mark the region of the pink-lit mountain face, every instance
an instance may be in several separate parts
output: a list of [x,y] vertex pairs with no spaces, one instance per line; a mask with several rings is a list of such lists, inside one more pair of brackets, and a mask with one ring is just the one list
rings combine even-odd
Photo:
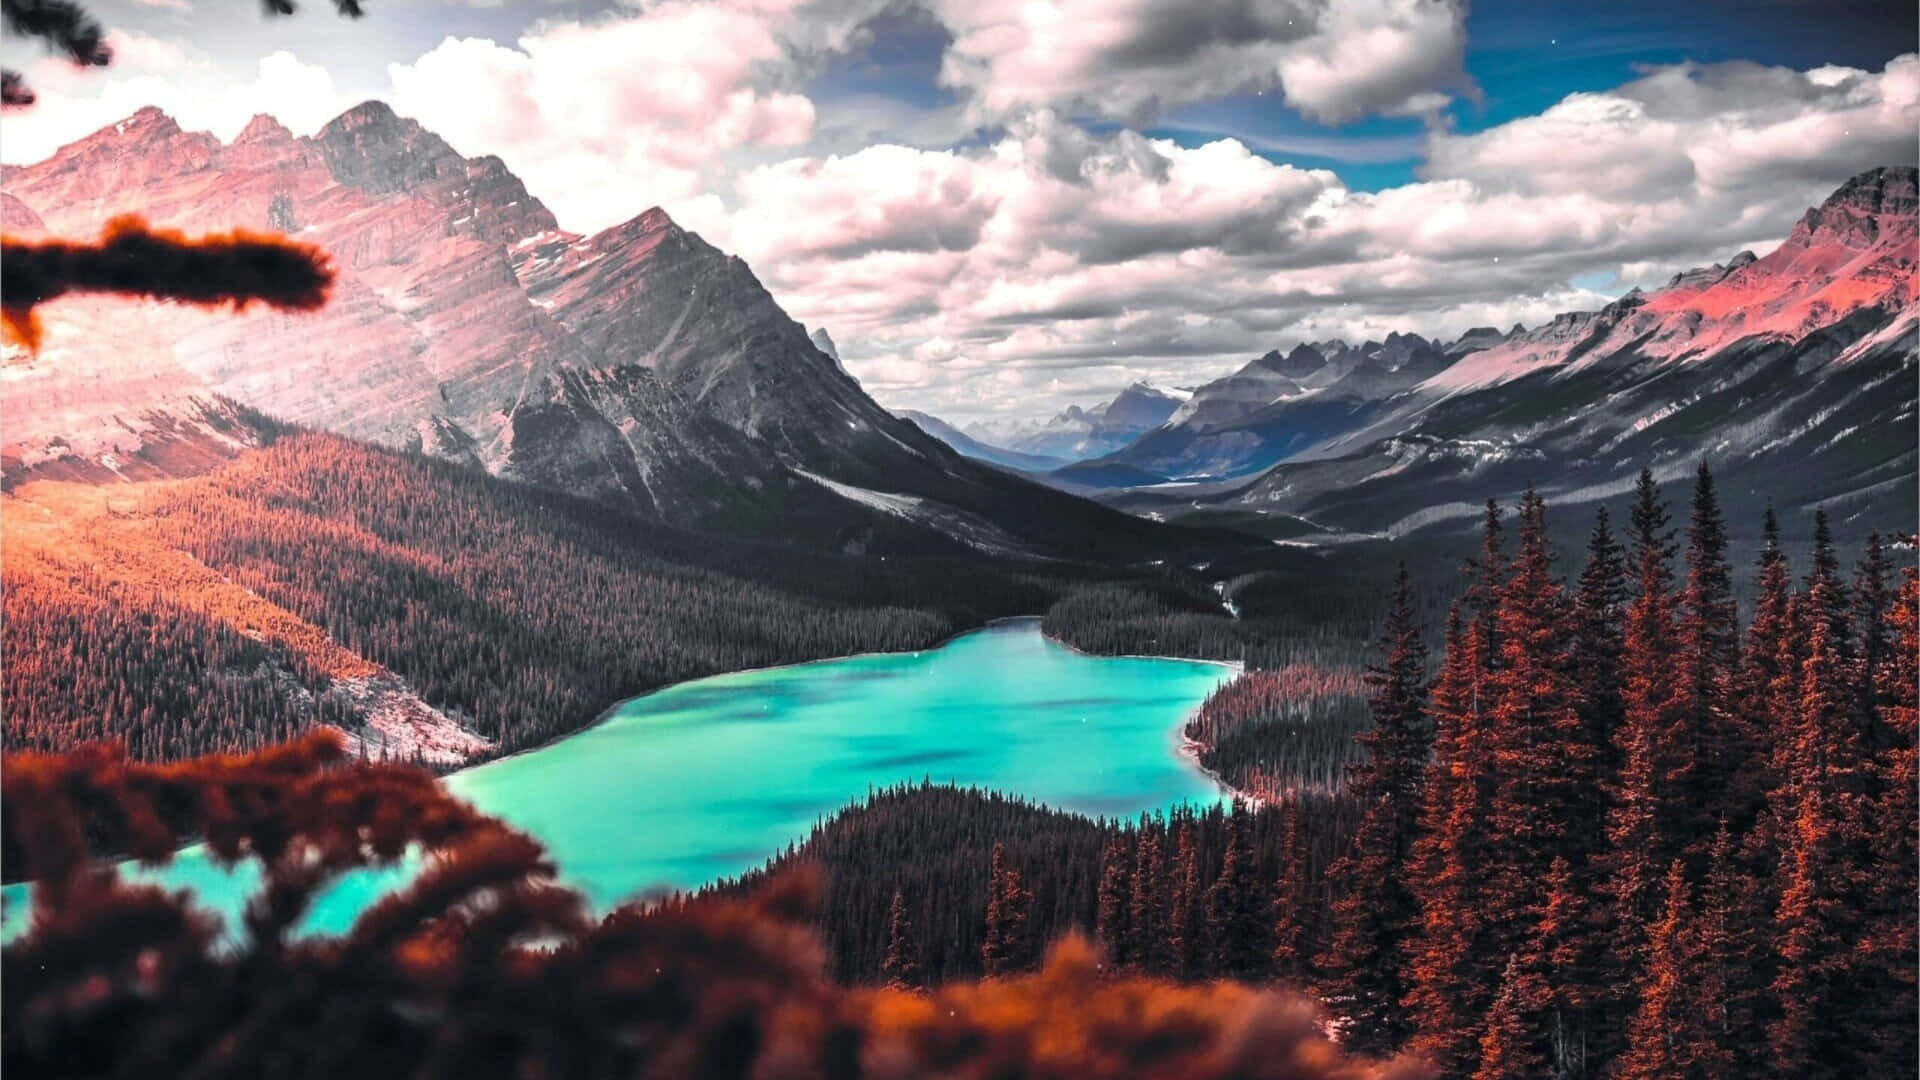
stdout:
[[[1890,167],[1859,174],[1806,214],[1775,250],[1680,274],[1651,294],[1636,290],[1599,310],[1564,314],[1538,327],[1475,331],[1438,350],[1437,368],[1418,380],[1381,381],[1379,393],[1345,394],[1307,387],[1210,425],[1176,421],[1112,458],[1166,475],[1221,462],[1244,478],[1206,490],[1106,496],[1135,510],[1178,516],[1182,508],[1227,509],[1285,518],[1292,529],[1317,526],[1333,535],[1396,535],[1439,522],[1470,520],[1488,493],[1516,494],[1531,483],[1560,504],[1619,496],[1644,464],[1664,480],[1685,478],[1701,459],[1714,463],[1730,501],[1757,504],[1770,496],[1788,511],[1827,505],[1843,523],[1908,531],[1915,512],[1916,366],[1920,366],[1920,296],[1916,288],[1919,201],[1914,167]],[[1200,388],[1192,416],[1220,415],[1213,387]],[[1347,352],[1323,346],[1331,357],[1387,349],[1371,342]]]
[[227,145],[149,108],[64,148],[41,164],[4,170],[8,232],[86,237],[123,212],[191,232],[240,226],[284,232],[329,252],[340,275],[332,299],[320,313],[225,312],[97,298],[63,298],[41,307],[46,342],[38,353],[9,352],[5,365],[4,468],[9,486],[31,476],[137,479],[194,470],[255,440],[264,417],[414,450],[672,521],[759,529],[772,522],[828,543],[890,529],[940,533],[957,546],[1043,551],[1084,545],[1090,527],[1123,550],[1159,527],[1087,504],[967,460],[874,403],[802,326],[788,317],[741,260],[716,249],[656,208],[590,237],[567,232],[495,157],[466,158],[416,123],[368,101],[302,139],[263,115]]
[[1630,349],[1641,356],[1678,359],[1703,357],[1741,341],[1769,340],[1796,342],[1866,311],[1909,313],[1916,299],[1916,188],[1913,168],[1876,168],[1847,183],[1818,208],[1810,209],[1780,246],[1760,259],[1744,251],[1726,263],[1681,274],[1653,294],[1632,293],[1599,312],[1570,314],[1477,352],[1431,379],[1427,388],[1450,391],[1506,380],[1546,367],[1596,362]]

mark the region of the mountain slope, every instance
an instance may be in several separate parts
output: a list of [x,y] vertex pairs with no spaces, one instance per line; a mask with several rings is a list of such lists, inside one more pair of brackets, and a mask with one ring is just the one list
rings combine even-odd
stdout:
[[[1829,506],[1844,524],[1911,531],[1915,513],[1916,364],[1920,364],[1920,303],[1916,303],[1916,169],[1876,169],[1851,180],[1806,216],[1774,252],[1684,274],[1653,294],[1632,293],[1598,311],[1563,315],[1532,331],[1519,329],[1456,360],[1346,432],[1321,440],[1247,484],[1205,497],[1209,508],[1298,515],[1332,531],[1397,534],[1436,522],[1470,517],[1487,494],[1513,494],[1530,482],[1561,504],[1618,495],[1645,464],[1664,480],[1684,476],[1702,458],[1716,465],[1726,502],[1755,510],[1765,496],[1790,500],[1784,510]],[[1169,500],[1141,496],[1127,503],[1137,510],[1172,509]]]
[[[63,148],[45,162],[4,171],[8,220],[66,235],[89,235],[114,214],[137,210],[158,224],[195,231],[239,225],[288,231],[331,252],[340,273],[333,300],[319,314],[229,313],[92,298],[62,299],[46,306],[47,344],[39,354],[7,354],[3,460],[9,487],[35,475],[112,476],[125,460],[162,475],[191,456],[155,448],[232,402],[287,421],[430,454],[504,476],[589,496],[659,520],[869,549],[869,534],[907,505],[926,509],[912,524],[923,533],[1011,536],[1019,552],[1140,557],[1174,534],[972,462],[880,407],[777,304],[745,265],[653,210],[590,237],[568,233],[495,157],[464,158],[422,126],[368,101],[303,139],[259,116],[231,144],[185,130],[152,108]],[[207,436],[192,456],[218,458],[236,449]]]

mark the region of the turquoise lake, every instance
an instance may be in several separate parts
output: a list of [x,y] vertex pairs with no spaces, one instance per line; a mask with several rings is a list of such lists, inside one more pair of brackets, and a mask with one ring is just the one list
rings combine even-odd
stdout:
[[[650,889],[694,887],[753,868],[874,787],[924,779],[998,789],[1087,815],[1125,816],[1186,802],[1217,802],[1220,789],[1178,752],[1180,724],[1231,671],[1222,665],[1176,659],[1087,657],[1042,636],[1037,618],[1004,621],[923,652],[867,655],[718,676],[678,685],[627,701],[595,727],[538,749],[456,773],[446,780],[453,791],[543,840],[558,862],[562,880],[584,891],[601,910]],[[191,849],[162,870],[138,875],[195,891],[205,905],[233,917],[259,877],[254,866],[223,872]],[[404,869],[349,876],[321,897],[304,928],[321,933],[343,930],[371,899],[403,878]],[[22,885],[6,889],[6,932],[18,932],[27,914]]]

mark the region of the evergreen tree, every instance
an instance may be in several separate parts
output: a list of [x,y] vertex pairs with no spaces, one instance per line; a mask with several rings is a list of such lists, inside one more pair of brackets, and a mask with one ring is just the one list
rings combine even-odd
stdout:
[[1170,973],[1177,978],[1185,979],[1193,976],[1201,959],[1200,878],[1197,853],[1191,823],[1182,820],[1178,834],[1169,909],[1168,943]]
[[1857,944],[1863,936],[1871,850],[1864,833],[1866,775],[1858,731],[1853,727],[1851,683],[1838,632],[1823,614],[1831,610],[1835,575],[1816,570],[1809,596],[1809,640],[1801,680],[1801,702],[1794,719],[1791,763],[1782,792],[1783,809],[1792,814],[1782,858],[1783,881],[1775,929],[1779,963],[1773,989],[1779,1012],[1770,1029],[1773,1073],[1780,1076],[1832,1077],[1865,1075],[1865,1057],[1877,1034],[1864,1026],[1856,1000],[1863,958]]
[[1486,722],[1487,738],[1496,773],[1490,796],[1487,846],[1479,868],[1486,881],[1481,911],[1495,930],[1496,953],[1511,956],[1524,946],[1544,903],[1543,884],[1552,858],[1564,855],[1574,866],[1584,866],[1593,835],[1577,835],[1569,826],[1603,801],[1598,776],[1600,749],[1588,742],[1571,673],[1563,586],[1553,578],[1543,499],[1530,488],[1522,501],[1520,542],[1510,581],[1502,592],[1497,623],[1502,660],[1495,672],[1496,700]]
[[1167,940],[1166,914],[1161,897],[1163,874],[1158,823],[1142,823],[1137,845],[1137,855],[1132,874],[1128,922],[1129,952],[1134,964],[1143,970],[1158,972],[1166,967]]
[[[1614,742],[1624,719],[1625,708],[1622,692],[1623,621],[1628,598],[1624,549],[1613,536],[1608,512],[1603,504],[1596,509],[1594,526],[1589,535],[1587,558],[1572,605],[1572,668],[1577,681],[1579,706],[1587,728],[1586,742],[1601,749],[1600,771],[1610,784],[1620,768]],[[1602,834],[1601,820],[1570,826],[1588,828],[1594,836]]]
[[1023,885],[1019,872],[1006,864],[1003,845],[996,843],[992,856],[989,901],[982,955],[984,970],[989,977],[1023,971],[1031,965],[1034,955],[1029,926],[1031,895]]
[[1262,896],[1263,889],[1253,866],[1246,834],[1246,811],[1237,800],[1229,816],[1228,839],[1219,874],[1206,896],[1206,919],[1211,971],[1213,976],[1246,979],[1264,975],[1270,961],[1270,948],[1265,945],[1267,905]]
[[1129,867],[1131,860],[1122,832],[1116,830],[1108,836],[1103,856],[1096,919],[1096,935],[1106,948],[1109,961],[1116,967],[1125,966],[1132,958],[1129,950],[1132,940],[1129,930],[1132,878]]
[[902,892],[896,889],[889,909],[887,950],[882,967],[888,986],[896,988],[917,988],[922,980],[918,945],[914,938]]
[[1641,471],[1631,516],[1631,559],[1635,569],[1634,593],[1627,619],[1623,665],[1626,714],[1619,741],[1621,773],[1608,817],[1609,883],[1620,968],[1613,982],[1623,986],[1638,963],[1659,911],[1661,877],[1668,862],[1677,855],[1676,823],[1690,816],[1692,808],[1681,805],[1692,770],[1682,753],[1691,746],[1674,736],[1685,729],[1673,691],[1672,538],[1667,510],[1649,469]]
[[1920,572],[1909,566],[1884,615],[1883,656],[1874,673],[1879,724],[1889,735],[1874,764],[1880,780],[1872,835],[1869,925],[1864,945],[1868,983],[1859,997],[1880,1036],[1869,1060],[1874,1075],[1894,1075],[1911,1063],[1911,1050],[1920,1036],[1920,995],[1916,995],[1916,972],[1920,970],[1920,913],[1916,909],[1916,896],[1920,894],[1920,854],[1915,833],[1920,832],[1920,768],[1916,768],[1916,754],[1920,752]]
[[1675,859],[1667,872],[1665,909],[1652,934],[1647,965],[1639,992],[1639,1006],[1632,1022],[1627,1050],[1614,1074],[1621,1080],[1721,1080],[1732,1077],[1732,1063],[1717,1029],[1715,1005],[1725,997],[1716,983],[1712,966],[1704,963],[1698,929],[1693,925],[1688,876],[1684,861]]
[[1736,778],[1728,808],[1730,823],[1739,834],[1753,827],[1769,792],[1779,783],[1772,765],[1778,752],[1775,736],[1776,718],[1787,716],[1796,699],[1796,639],[1792,626],[1792,572],[1781,546],[1778,519],[1769,505],[1764,518],[1763,548],[1758,561],[1754,613],[1746,635],[1739,676],[1738,709],[1746,749],[1744,774]]
[[1425,800],[1412,871],[1421,920],[1412,942],[1406,1006],[1417,1030],[1412,1046],[1449,1076],[1471,1075],[1478,1061],[1485,1021],[1498,973],[1485,942],[1487,928],[1479,907],[1483,884],[1478,871],[1486,840],[1487,809],[1492,773],[1479,707],[1484,668],[1477,655],[1480,638],[1468,629],[1458,603],[1449,612],[1443,668],[1430,697],[1437,752],[1429,765]]
[[1887,656],[1888,642],[1887,612],[1893,600],[1889,578],[1892,568],[1880,535],[1876,530],[1870,534],[1857,571],[1852,596],[1852,621],[1858,640],[1854,676],[1856,687],[1856,725],[1862,730],[1868,751],[1878,751],[1894,744],[1899,739],[1896,732],[1882,724],[1878,706],[1881,687],[1878,673]]
[[1738,663],[1738,622],[1727,552],[1727,536],[1711,472],[1704,460],[1698,467],[1693,493],[1686,554],[1687,578],[1681,594],[1677,624],[1679,717],[1686,725],[1684,758],[1693,769],[1680,801],[1692,811],[1690,819],[1674,823],[1696,882],[1704,871],[1708,843],[1736,776],[1746,773],[1748,748],[1743,733],[1730,716],[1729,702]]
[[1480,1042],[1477,1066],[1471,1075],[1477,1080],[1534,1080],[1547,1074],[1549,1066],[1540,1051],[1528,1001],[1538,995],[1537,976],[1524,971],[1516,957],[1508,962],[1486,1021],[1485,1033]]
[[1316,959],[1313,939],[1314,897],[1309,862],[1310,856],[1307,815],[1298,803],[1291,803],[1284,810],[1280,876],[1275,892],[1274,966],[1279,977],[1297,983],[1307,983],[1311,978]]
[[1409,575],[1401,566],[1380,646],[1385,662],[1368,670],[1373,727],[1358,738],[1367,756],[1351,769],[1348,790],[1362,817],[1346,851],[1328,872],[1333,898],[1331,939],[1323,961],[1328,994],[1348,1022],[1350,1044],[1366,1053],[1384,1055],[1395,1050],[1411,1031],[1401,1002],[1406,993],[1407,943],[1420,914],[1411,886],[1410,869],[1421,807],[1422,784],[1431,744],[1427,702],[1426,649],[1419,636]]

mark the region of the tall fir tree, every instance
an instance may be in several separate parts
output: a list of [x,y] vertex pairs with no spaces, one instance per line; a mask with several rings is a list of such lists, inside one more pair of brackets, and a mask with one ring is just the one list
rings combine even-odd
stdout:
[[1488,928],[1479,907],[1485,884],[1478,873],[1484,849],[1493,772],[1480,707],[1486,668],[1477,655],[1481,638],[1468,627],[1459,603],[1448,614],[1444,663],[1429,700],[1436,733],[1436,753],[1429,765],[1425,802],[1412,870],[1421,921],[1411,943],[1406,1006],[1417,1030],[1412,1046],[1448,1076],[1471,1076],[1478,1062],[1493,986],[1501,973],[1486,940]]
[[1169,971],[1177,979],[1193,978],[1203,957],[1202,929],[1200,920],[1201,890],[1198,856],[1191,823],[1183,820],[1179,828],[1172,874],[1168,927]]
[[1732,1080],[1732,1061],[1717,1029],[1714,1005],[1722,996],[1710,964],[1703,963],[1704,954],[1692,904],[1685,861],[1677,859],[1671,863],[1666,877],[1664,911],[1653,932],[1627,1048],[1614,1074],[1620,1080]]
[[888,944],[882,967],[888,986],[898,989],[917,988],[921,983],[921,968],[918,943],[914,936],[902,891],[896,889],[889,908],[888,925]]
[[[1587,557],[1572,604],[1572,666],[1577,683],[1579,707],[1588,730],[1584,736],[1588,743],[1600,748],[1599,773],[1611,785],[1620,767],[1614,743],[1624,719],[1622,659],[1624,647],[1623,623],[1628,597],[1625,551],[1612,532],[1610,517],[1604,505],[1596,508],[1594,525],[1588,536]],[[1579,824],[1595,836],[1603,835],[1603,818]]]
[[1495,702],[1484,725],[1496,773],[1490,796],[1487,845],[1480,866],[1486,885],[1481,911],[1495,927],[1497,952],[1511,956],[1522,948],[1543,906],[1546,871],[1556,855],[1583,866],[1595,837],[1573,831],[1571,824],[1603,802],[1598,772],[1601,750],[1587,741],[1577,690],[1569,668],[1569,638],[1564,587],[1553,577],[1544,501],[1530,488],[1520,504],[1521,532],[1511,577],[1501,593],[1497,624],[1501,661],[1494,673]]
[[1852,595],[1852,621],[1856,631],[1857,643],[1854,665],[1856,724],[1862,732],[1869,752],[1876,752],[1894,744],[1898,737],[1896,732],[1882,724],[1879,706],[1880,682],[1877,676],[1888,650],[1887,613],[1893,601],[1892,567],[1880,534],[1875,531],[1869,534],[1856,574]]
[[1838,575],[1830,570],[1814,572],[1808,597],[1809,639],[1800,684],[1800,705],[1794,717],[1790,766],[1780,793],[1783,817],[1790,822],[1782,857],[1783,882],[1775,926],[1779,966],[1772,990],[1779,1011],[1770,1028],[1773,1075],[1815,1078],[1867,1075],[1865,1055],[1875,1043],[1875,1033],[1863,1024],[1857,1001],[1864,959],[1858,945],[1865,933],[1865,898],[1871,891],[1870,843],[1865,833],[1866,763],[1859,733],[1853,722],[1853,696],[1843,632],[1827,619]]
[[1874,818],[1868,929],[1862,944],[1868,983],[1860,1003],[1874,1014],[1871,1022],[1880,1035],[1868,1061],[1875,1075],[1893,1075],[1912,1062],[1912,1049],[1920,1039],[1920,995],[1916,991],[1916,974],[1920,969],[1920,836],[1920,673],[1920,572],[1909,564],[1883,615],[1883,655],[1873,674],[1879,723],[1888,738],[1874,760],[1879,779]]
[[1680,596],[1676,629],[1678,716],[1687,726],[1681,738],[1690,742],[1682,756],[1692,770],[1678,801],[1692,813],[1689,818],[1672,823],[1696,884],[1702,879],[1716,822],[1738,777],[1746,773],[1749,750],[1742,726],[1734,719],[1730,703],[1738,666],[1738,620],[1727,553],[1728,539],[1711,470],[1704,460],[1698,466],[1692,498],[1686,552],[1687,577]]
[[1157,822],[1143,822],[1138,835],[1135,864],[1132,873],[1128,922],[1129,952],[1135,965],[1144,970],[1158,973],[1165,970],[1167,949],[1167,922],[1161,887],[1164,880],[1159,835],[1161,830]]
[[1619,965],[1613,984],[1625,988],[1640,963],[1660,906],[1662,881],[1667,864],[1678,855],[1676,826],[1693,812],[1683,801],[1693,770],[1684,755],[1691,741],[1675,737],[1686,730],[1680,713],[1685,704],[1674,693],[1673,663],[1675,631],[1672,607],[1672,537],[1667,510],[1650,470],[1643,470],[1637,483],[1631,517],[1630,556],[1634,569],[1633,596],[1627,618],[1623,661],[1625,716],[1618,744],[1621,771],[1608,817],[1608,883]]
[[1745,636],[1738,680],[1738,713],[1747,747],[1744,775],[1737,777],[1727,807],[1730,825],[1738,835],[1755,827],[1768,795],[1779,782],[1773,767],[1779,752],[1776,730],[1779,718],[1787,717],[1797,701],[1797,640],[1794,632],[1791,567],[1782,545],[1777,516],[1770,504],[1765,510],[1762,549],[1757,566],[1753,615]]
[[1412,1030],[1402,1003],[1406,993],[1407,943],[1419,918],[1419,907],[1411,887],[1411,865],[1421,809],[1421,793],[1431,745],[1425,646],[1420,637],[1409,574],[1400,567],[1380,644],[1383,662],[1367,671],[1373,725],[1358,740],[1366,755],[1350,771],[1347,791],[1362,816],[1345,852],[1327,874],[1333,896],[1331,937],[1322,963],[1326,993],[1348,1021],[1349,1043],[1366,1054],[1384,1055],[1397,1049]]
[[1268,906],[1247,839],[1247,811],[1237,800],[1228,816],[1228,841],[1223,854],[1221,870],[1206,894],[1205,914],[1211,969],[1213,976],[1248,979],[1264,976],[1271,962],[1270,946],[1266,945]]
[[1536,1020],[1530,1001],[1539,997],[1538,976],[1525,970],[1516,956],[1507,963],[1485,1023],[1485,1031],[1480,1040],[1476,1066],[1470,1075],[1476,1080],[1535,1080],[1548,1074],[1549,1066],[1540,1049]]
[[982,954],[983,966],[988,977],[1021,972],[1031,966],[1035,955],[1030,926],[1031,895],[1025,887],[1018,871],[1006,864],[1004,846],[996,842],[991,859],[989,900]]
[[1284,810],[1280,876],[1275,888],[1274,967],[1279,978],[1297,984],[1308,984],[1312,979],[1318,960],[1314,937],[1315,907],[1308,828],[1308,815],[1298,801],[1286,805]]
[[1132,941],[1129,925],[1132,906],[1132,858],[1122,831],[1114,830],[1107,837],[1097,895],[1096,935],[1106,949],[1109,961],[1116,967],[1125,967],[1131,960],[1130,948]]

